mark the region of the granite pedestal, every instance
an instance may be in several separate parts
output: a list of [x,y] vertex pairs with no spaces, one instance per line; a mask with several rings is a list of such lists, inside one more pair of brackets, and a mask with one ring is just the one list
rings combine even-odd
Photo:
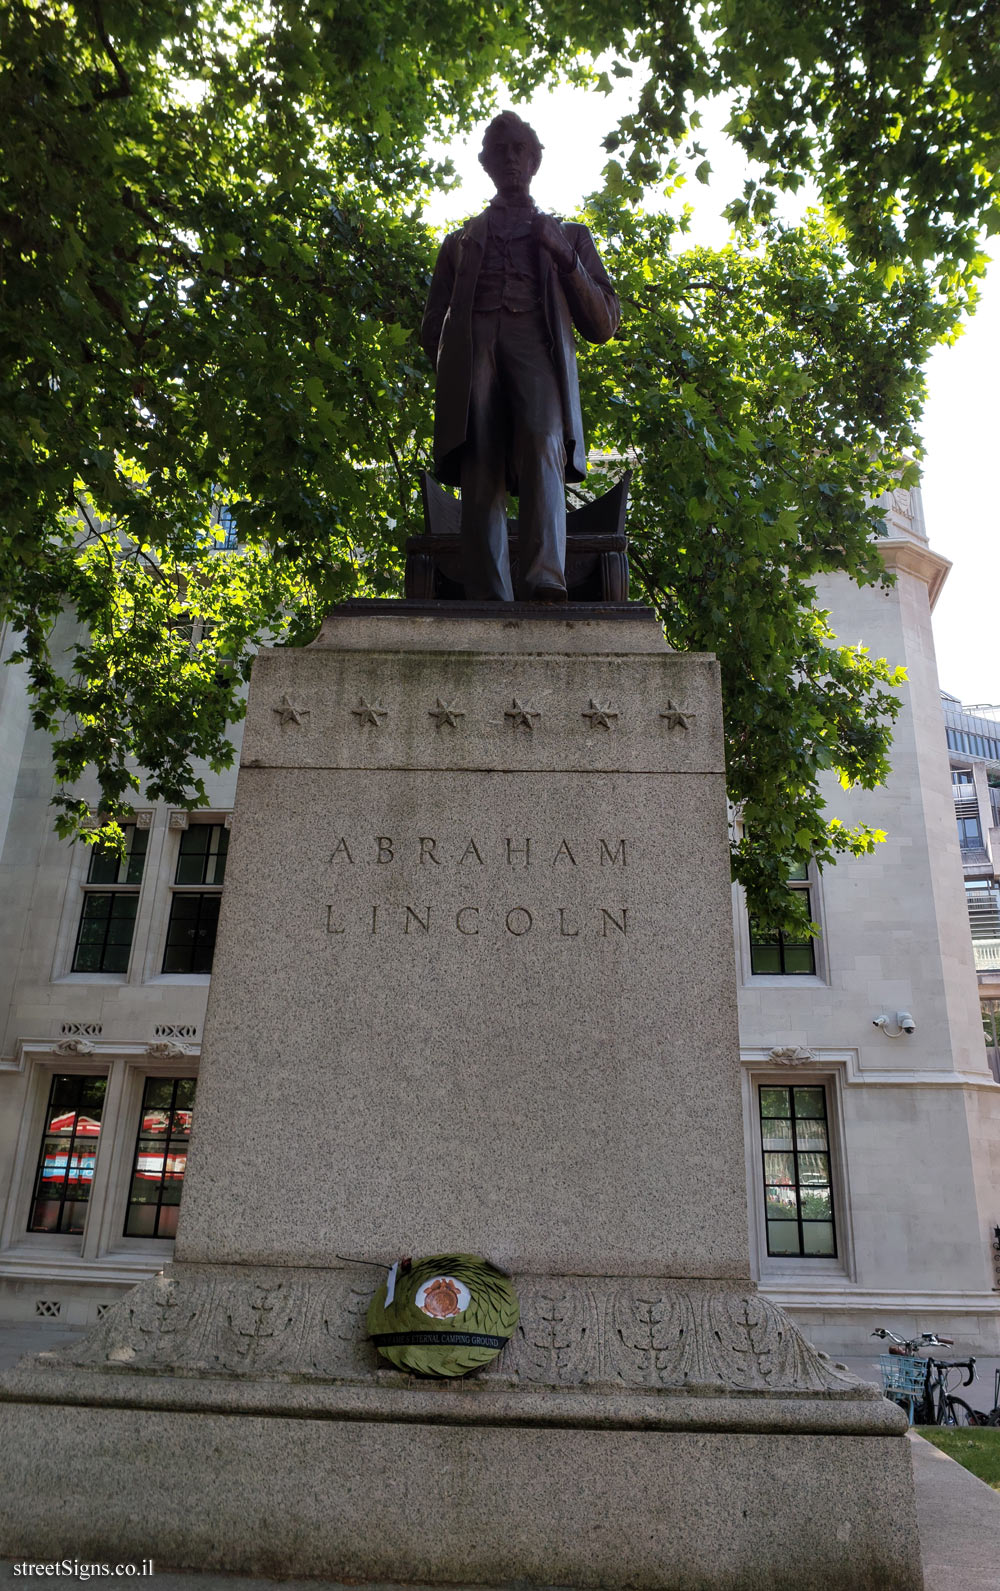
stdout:
[[[365,1579],[622,1588],[768,1587],[768,1591],[913,1591],[922,1584],[904,1415],[813,1349],[750,1282],[719,689],[713,658],[669,653],[650,614],[636,609],[473,610],[381,604],[332,616],[311,648],[263,653],[255,665],[176,1261],[114,1308],[86,1340],[0,1379],[0,1556],[153,1557],[158,1566]],[[490,1368],[463,1382],[426,1383],[384,1366],[364,1336],[366,1304],[397,1255],[475,1251],[513,1273],[522,1304],[519,1332]]]

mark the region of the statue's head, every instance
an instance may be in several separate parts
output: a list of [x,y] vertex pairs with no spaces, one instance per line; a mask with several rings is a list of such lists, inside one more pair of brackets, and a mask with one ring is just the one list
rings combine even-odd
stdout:
[[500,193],[527,193],[532,178],[541,163],[542,146],[534,130],[514,112],[506,110],[493,119],[485,131],[482,149],[479,156],[480,162]]

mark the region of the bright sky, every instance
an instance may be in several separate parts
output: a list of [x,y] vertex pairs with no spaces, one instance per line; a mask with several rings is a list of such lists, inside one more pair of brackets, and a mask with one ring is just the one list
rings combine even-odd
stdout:
[[[954,564],[935,610],[934,627],[941,686],[966,702],[1000,702],[1000,648],[993,628],[1000,592],[1000,493],[978,475],[1000,444],[1000,406],[995,395],[997,358],[1000,347],[1000,245],[994,244],[994,258],[976,315],[954,347],[938,349],[927,366],[929,388],[923,428],[926,448],[922,491],[930,545]],[[568,213],[598,184],[607,156],[600,143],[625,105],[625,87],[611,99],[567,87],[539,94],[529,103],[509,105],[533,124],[546,151],[531,193],[541,208]],[[745,163],[708,124],[700,134],[715,172],[708,187],[691,180],[681,196],[695,207],[692,240],[718,247],[727,240],[728,228],[719,213],[724,202],[740,190]],[[435,201],[427,216],[435,225],[457,224],[484,206],[494,189],[478,163],[481,132],[464,146],[448,146],[462,180],[459,189]],[[718,127],[723,119],[721,110],[713,118]]]

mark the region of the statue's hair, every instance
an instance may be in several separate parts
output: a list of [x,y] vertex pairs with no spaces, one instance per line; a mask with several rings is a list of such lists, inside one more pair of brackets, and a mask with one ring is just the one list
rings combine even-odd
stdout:
[[479,158],[482,163],[488,147],[495,136],[501,132],[518,133],[525,137],[531,149],[533,158],[533,172],[537,172],[541,162],[543,147],[533,128],[513,111],[504,111],[497,115],[487,127],[484,133],[482,149]]

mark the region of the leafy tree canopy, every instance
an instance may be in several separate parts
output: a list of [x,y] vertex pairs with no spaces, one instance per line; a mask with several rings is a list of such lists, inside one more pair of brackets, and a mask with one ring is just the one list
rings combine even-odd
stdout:
[[[622,337],[581,361],[593,441],[638,463],[631,526],[639,584],[660,609],[671,644],[716,651],[723,665],[731,794],[746,818],[733,860],[765,921],[793,910],[781,881],[787,862],[871,846],[873,835],[828,821],[815,782],[823,768],[868,786],[884,775],[896,675],[861,649],[834,646],[809,581],[830,569],[866,583],[881,578],[874,501],[917,442],[922,362],[974,297],[982,232],[997,229],[997,8],[954,0],[835,0],[809,11],[792,0],[719,0],[639,6],[636,0],[507,0],[260,0],[4,0],[0,3],[2,360],[0,364],[0,616],[22,633],[36,724],[53,734],[60,832],[79,833],[88,813],[77,782],[93,766],[109,822],[126,816],[136,789],[181,805],[204,797],[191,761],[224,767],[253,647],[269,637],[301,644],[335,600],[399,590],[403,539],[419,525],[416,473],[428,460],[431,375],[415,338],[435,244],[419,217],[426,195],[448,177],[425,153],[429,133],[445,138],[487,116],[502,77],[507,101],[567,74],[600,90],[630,72],[644,83],[635,112],[609,133],[606,185],[587,213],[627,305]],[[731,95],[730,133],[757,162],[758,178],[733,199],[734,247],[682,251],[677,221],[641,207],[645,183],[674,184],[685,159],[698,159],[696,101],[715,91]],[[773,220],[773,196],[811,178],[828,208],[796,229]],[[220,501],[236,515],[242,550],[224,555],[211,526]],[[55,623],[66,610],[79,621],[68,641]]]

